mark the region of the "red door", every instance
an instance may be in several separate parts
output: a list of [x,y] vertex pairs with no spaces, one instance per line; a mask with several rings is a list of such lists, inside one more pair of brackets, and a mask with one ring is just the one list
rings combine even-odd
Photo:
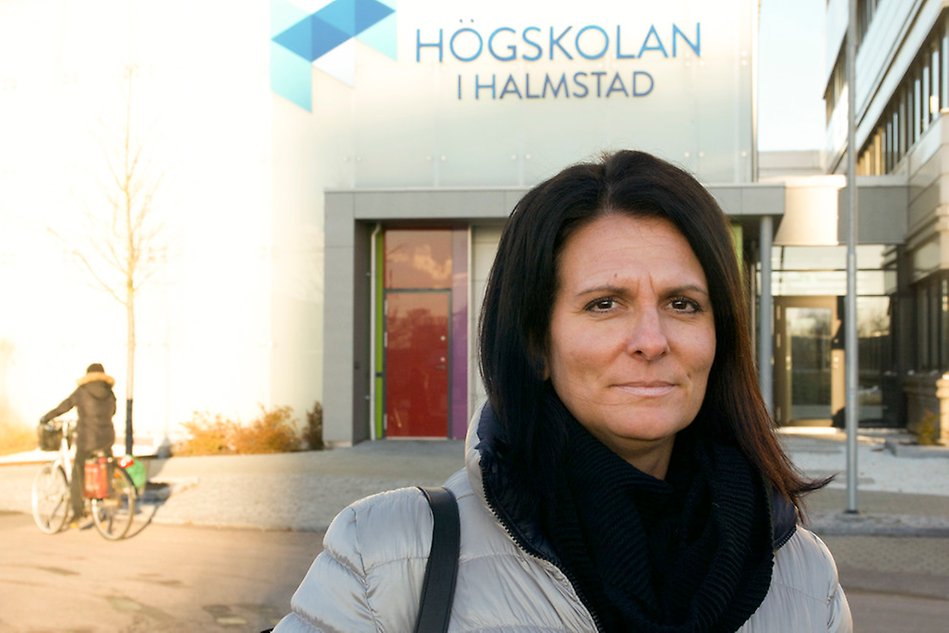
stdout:
[[448,329],[450,310],[450,292],[390,292],[386,299],[385,395],[386,403],[387,435],[391,437],[448,437]]

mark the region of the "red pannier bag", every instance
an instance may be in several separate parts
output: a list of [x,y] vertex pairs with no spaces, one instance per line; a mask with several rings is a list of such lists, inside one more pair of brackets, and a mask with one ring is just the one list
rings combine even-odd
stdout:
[[87,459],[84,465],[84,497],[89,498],[101,499],[108,496],[108,460],[104,455]]

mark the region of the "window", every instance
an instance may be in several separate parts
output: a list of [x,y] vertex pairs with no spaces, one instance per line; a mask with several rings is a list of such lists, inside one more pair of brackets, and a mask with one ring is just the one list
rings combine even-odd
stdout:
[[895,157],[898,151],[898,120],[895,112],[892,108],[888,113],[886,125],[886,137],[887,141],[886,146],[885,164],[884,168],[887,173],[892,170],[896,162]]
[[857,42],[858,48],[862,43],[864,37],[869,29],[877,10],[878,6],[883,0],[858,0],[857,5]]
[[921,372],[942,371],[949,369],[949,277],[949,273],[941,272],[930,276],[914,285],[913,290],[915,319],[916,317],[915,329],[916,370]]
[[934,37],[930,44],[930,62],[929,66],[930,70],[929,112],[928,121],[933,122],[938,117],[941,106],[940,101],[941,92],[940,87],[940,48]]
[[[873,131],[868,137],[858,156],[858,166],[860,175],[877,175],[892,172],[907,153],[938,118],[942,108],[949,106],[949,26],[949,9],[937,22],[883,112]],[[834,97],[839,98],[843,85],[845,60],[842,53],[838,56],[826,93],[828,123],[836,105]],[[867,0],[860,3],[868,12],[867,27],[881,0]]]
[[829,123],[833,115],[833,113],[842,94],[846,79],[845,74],[846,70],[845,65],[845,46],[842,46],[835,61],[824,95],[826,116],[826,122]]
[[889,416],[885,393],[889,388],[887,373],[892,368],[891,353],[892,347],[890,305],[890,298],[883,296],[873,296],[857,298],[858,366],[858,388],[860,423],[882,424]]
[[930,369],[931,361],[930,349],[928,343],[930,333],[928,317],[928,310],[929,290],[927,284],[920,284],[916,289],[915,293],[916,313],[916,343],[915,348],[917,352],[916,367],[919,370],[926,370]]
[[[941,64],[938,64],[938,73],[940,77],[940,108],[949,105],[949,64],[946,63],[949,58],[949,36],[944,22],[941,29],[937,26],[938,34],[937,38],[939,43],[940,56]],[[949,21],[949,14],[944,19],[944,21]]]
[[941,363],[942,367],[949,365],[949,278],[943,277],[940,281],[940,287],[939,324],[941,335],[941,346],[940,350],[942,362]]
[[910,145],[909,136],[909,127],[907,123],[908,119],[909,105],[909,92],[904,85],[898,98],[899,102],[899,134],[900,142],[897,160],[901,159],[909,149]]
[[911,141],[914,145],[918,140],[922,131],[922,127],[921,108],[920,103],[922,94],[921,83],[921,75],[919,66],[917,64],[912,71],[911,108],[913,113],[912,118],[912,126]]

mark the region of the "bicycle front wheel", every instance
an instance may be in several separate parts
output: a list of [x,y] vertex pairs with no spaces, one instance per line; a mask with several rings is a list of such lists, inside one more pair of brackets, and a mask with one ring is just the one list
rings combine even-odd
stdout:
[[138,499],[137,490],[127,472],[118,465],[113,465],[112,470],[108,496],[101,499],[93,499],[91,503],[94,522],[97,529],[104,538],[111,540],[117,540],[123,538],[127,533],[134,519]]
[[44,465],[33,480],[31,500],[33,518],[38,528],[46,534],[53,534],[61,531],[66,522],[69,513],[70,503],[70,491],[65,473],[61,467],[53,463]]

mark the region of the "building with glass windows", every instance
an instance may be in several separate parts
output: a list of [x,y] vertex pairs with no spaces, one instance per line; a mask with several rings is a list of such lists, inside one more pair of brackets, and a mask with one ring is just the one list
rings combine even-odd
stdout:
[[[513,15],[491,17],[488,9],[469,20],[416,22],[408,54],[400,54],[392,76],[401,74],[403,58],[412,66],[429,65],[439,79],[419,113],[408,122],[427,143],[425,152],[411,157],[397,144],[398,157],[370,145],[353,167],[353,186],[329,188],[325,195],[327,253],[326,294],[340,309],[326,310],[324,365],[354,369],[323,374],[326,411],[346,412],[326,433],[339,441],[398,436],[463,437],[469,416],[484,397],[478,378],[475,347],[479,301],[505,217],[528,186],[564,166],[604,149],[631,146],[651,150],[697,173],[730,216],[752,297],[762,386],[780,425],[842,425],[844,400],[843,301],[846,277],[840,211],[845,178],[826,173],[820,156],[780,155],[756,156],[754,134],[754,33],[757,7],[751,2],[720,2],[637,9],[635,4],[593,25],[587,10],[557,16],[556,26]],[[893,179],[866,184],[863,242],[859,249],[861,380],[861,425],[901,425],[905,416],[892,367],[890,291],[897,275],[884,267],[896,237],[887,215],[907,189]],[[597,77],[598,90],[575,90],[576,84]],[[471,122],[464,126],[443,125],[445,120]],[[375,171],[369,165],[400,164]],[[570,40],[572,56],[559,47]]]
[[[944,147],[943,116],[949,103],[949,41],[945,3],[934,1],[859,0],[858,7],[856,77],[856,107],[860,265],[881,269],[862,273],[858,313],[860,347],[861,421],[870,420],[879,408],[883,422],[914,428],[926,418],[941,414],[936,385],[949,366],[949,228],[946,203],[949,156]],[[828,80],[825,95],[827,118],[825,154],[829,173],[843,173],[846,167],[846,126],[845,37],[847,25],[847,1],[833,0],[827,3],[826,43]],[[886,203],[881,202],[882,190],[888,191]]]
[[[460,438],[484,395],[477,370],[476,339],[480,300],[504,222],[528,188],[574,162],[623,147],[651,151],[696,174],[729,214],[750,297],[762,388],[780,425],[840,424],[844,400],[842,314],[846,274],[843,241],[846,104],[842,65],[847,0],[827,2],[827,133],[822,151],[758,154],[756,134],[757,1],[751,0],[590,1],[556,6],[538,2],[395,0],[264,0],[243,4],[212,0],[195,9],[188,3],[104,3],[51,20],[33,2],[16,0],[0,6],[0,40],[13,50],[27,50],[32,33],[47,33],[45,53],[26,66],[14,53],[0,59],[0,130],[10,151],[0,154],[0,293],[30,311],[0,311],[0,414],[31,420],[44,412],[90,361],[102,361],[125,389],[125,312],[93,287],[72,256],[110,222],[95,214],[108,207],[110,164],[128,116],[159,186],[152,201],[166,231],[164,247],[151,256],[157,270],[137,299],[136,430],[173,439],[196,411],[247,419],[264,407],[291,406],[298,419],[318,401],[324,411],[324,437],[331,445],[394,437]],[[949,249],[943,248],[941,108],[946,102],[944,18],[940,1],[863,2],[857,87],[861,170],[858,298],[861,425],[911,426],[938,405],[934,389],[948,356]]]

